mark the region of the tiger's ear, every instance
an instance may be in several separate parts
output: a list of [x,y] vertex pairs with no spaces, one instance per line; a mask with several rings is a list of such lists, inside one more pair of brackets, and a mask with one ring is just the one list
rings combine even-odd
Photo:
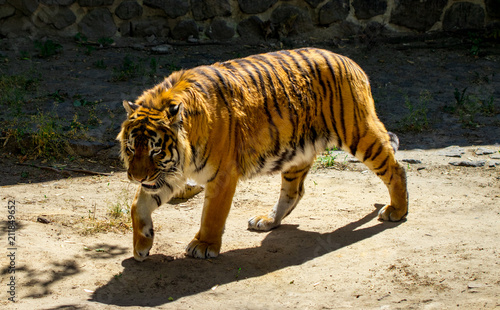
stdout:
[[139,106],[134,103],[125,100],[124,99],[123,104],[124,107],[127,112],[128,116],[130,116]]
[[183,104],[182,102],[178,104],[169,104],[167,112],[170,120],[171,119],[171,124],[180,124],[182,121],[183,108]]

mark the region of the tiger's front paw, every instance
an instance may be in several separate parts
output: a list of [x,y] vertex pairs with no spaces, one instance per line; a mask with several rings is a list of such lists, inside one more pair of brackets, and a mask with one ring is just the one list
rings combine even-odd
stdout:
[[220,251],[221,246],[220,242],[218,243],[211,243],[203,242],[197,239],[193,239],[186,248],[186,254],[195,258],[201,258],[205,259],[217,257]]
[[408,212],[407,213],[407,208],[403,208],[397,209],[391,205],[387,205],[380,209],[380,210],[378,214],[378,218],[381,220],[387,221],[391,221],[395,222],[403,220],[406,216]]
[[248,220],[248,229],[262,231],[268,231],[280,225],[280,223],[276,223],[274,219],[270,217],[266,216],[255,216]]
[[151,228],[144,233],[137,233],[137,235],[134,231],[134,259],[137,261],[141,262],[145,260],[147,256],[149,256],[150,249],[152,248],[154,239],[154,230]]

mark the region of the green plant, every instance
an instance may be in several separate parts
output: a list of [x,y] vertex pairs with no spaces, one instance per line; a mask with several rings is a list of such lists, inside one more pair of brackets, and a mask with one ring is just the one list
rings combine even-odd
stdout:
[[132,78],[138,76],[142,70],[141,66],[133,61],[129,55],[126,55],[123,60],[121,65],[118,67],[113,68],[112,81],[116,82],[117,81],[127,81]]
[[470,54],[474,56],[478,56],[480,52],[480,46],[483,41],[483,38],[477,33],[473,32],[469,32],[469,40],[471,44],[470,50]]
[[93,65],[97,68],[102,69],[106,69],[107,67],[107,66],[102,59],[100,60],[98,60],[93,63]]
[[339,154],[339,152],[338,154],[339,149],[335,147],[331,149],[326,149],[324,153],[318,157],[316,161],[317,165],[324,168],[328,168],[332,167],[336,165],[335,161]]
[[84,35],[81,33],[79,32],[73,37],[76,42],[80,44],[86,44],[88,42],[88,38]]
[[467,93],[467,87],[460,91],[455,87],[454,94],[455,104],[451,106],[446,106],[444,111],[458,115],[460,121],[464,127],[476,127],[479,125],[476,120],[477,115],[481,114],[486,115],[492,115],[496,114],[496,111],[494,103],[494,97],[491,95],[485,99],[481,99],[481,98],[474,94]]
[[0,102],[4,105],[19,105],[23,104],[26,99],[28,93],[36,90],[38,83],[38,79],[31,77],[27,74],[22,74],[20,75],[0,75]]
[[433,100],[430,92],[426,91],[422,91],[417,102],[412,102],[409,98],[407,94],[404,94],[405,101],[404,104],[408,110],[407,114],[403,116],[400,122],[401,130],[408,131],[414,131],[419,132],[424,130],[428,128],[429,124],[428,117],[427,115],[429,111],[428,105],[430,100]]
[[29,52],[23,50],[19,52],[21,53],[20,54],[19,59],[23,60],[27,60],[31,59],[31,54],[30,56]]
[[56,54],[62,49],[62,45],[56,43],[51,40],[47,40],[43,42],[39,41],[34,41],[35,48],[38,52],[38,56],[42,58],[47,58],[52,56]]
[[56,157],[61,156],[66,143],[63,135],[62,134],[62,127],[59,122],[60,120],[57,116],[41,112],[31,117],[31,122],[37,126],[35,131],[31,134],[34,150],[34,155],[44,157]]
[[105,37],[98,39],[98,44],[99,44],[104,47],[107,46],[109,46],[113,44],[114,42],[115,41],[111,38]]
[[67,95],[68,94],[62,93],[61,94],[61,90],[58,90],[53,93],[49,94],[48,93],[48,97],[54,99],[55,102],[60,103],[64,102]]
[[85,45],[85,49],[84,54],[87,56],[91,56],[92,52],[95,51],[95,47],[91,45]]

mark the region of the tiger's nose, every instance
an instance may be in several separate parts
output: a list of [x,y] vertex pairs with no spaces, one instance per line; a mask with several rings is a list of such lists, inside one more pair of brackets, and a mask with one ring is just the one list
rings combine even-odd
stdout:
[[142,177],[137,177],[133,175],[129,172],[127,174],[129,179],[133,181],[138,181],[136,182],[142,183],[148,179],[146,177],[140,178]]

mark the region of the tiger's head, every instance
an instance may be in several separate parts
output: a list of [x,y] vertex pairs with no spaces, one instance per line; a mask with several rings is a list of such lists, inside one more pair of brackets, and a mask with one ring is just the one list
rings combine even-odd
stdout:
[[130,180],[141,184],[143,189],[152,193],[159,191],[166,186],[172,191],[174,187],[178,187],[177,181],[182,177],[185,156],[184,137],[182,131],[182,103],[175,102],[170,100],[160,105],[155,105],[144,102],[139,98],[135,103],[124,101],[123,104],[128,114],[128,118],[124,122],[117,138],[121,144],[121,156],[127,169],[127,175]]

